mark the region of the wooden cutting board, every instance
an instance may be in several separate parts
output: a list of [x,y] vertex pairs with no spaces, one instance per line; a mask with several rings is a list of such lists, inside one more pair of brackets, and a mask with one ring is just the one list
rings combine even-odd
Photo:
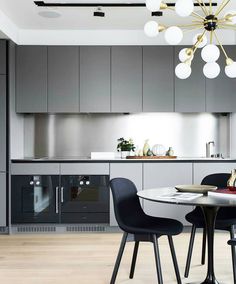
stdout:
[[178,157],[176,156],[127,156],[126,159],[175,159]]

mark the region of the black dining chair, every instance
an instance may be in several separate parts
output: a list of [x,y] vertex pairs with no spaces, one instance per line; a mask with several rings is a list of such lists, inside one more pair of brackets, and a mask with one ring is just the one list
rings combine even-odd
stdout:
[[110,284],[114,284],[116,279],[124,249],[127,241],[135,241],[129,278],[133,279],[139,245],[140,242],[152,242],[153,244],[156,264],[158,283],[161,284],[163,283],[158,243],[158,238],[167,234],[173,262],[178,284],[181,284],[181,280],[178,267],[173,241],[172,236],[180,234],[183,229],[183,224],[176,220],[166,218],[152,217],[144,213],[139,200],[136,187],[132,181],[124,178],[115,178],[110,181],[110,185],[113,198],[115,215],[118,225],[123,231],[123,235],[113,272]]
[[[204,216],[200,207],[197,206],[195,209],[186,215],[186,220],[192,224],[192,227],[190,239],[186,264],[184,276],[187,278],[189,276],[190,264],[191,260],[194,241],[196,230],[198,228],[203,228],[202,250],[201,265],[205,264],[206,240],[206,234]],[[236,225],[236,212],[235,208],[220,208],[217,215],[215,226],[216,230],[225,230],[230,232],[231,239],[234,238],[234,225]],[[202,180],[201,184],[206,185],[213,185],[219,188],[227,188],[227,182],[231,175],[227,173],[219,173],[217,174],[212,174],[207,176]],[[232,258],[234,279],[234,283],[236,283],[235,254],[235,247],[231,245]]]

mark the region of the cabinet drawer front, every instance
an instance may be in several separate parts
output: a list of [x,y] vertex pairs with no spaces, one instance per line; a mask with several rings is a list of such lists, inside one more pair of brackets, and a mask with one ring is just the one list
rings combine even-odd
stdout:
[[63,213],[61,217],[61,223],[109,223],[109,214],[107,213],[76,213],[78,214],[72,213]]
[[62,163],[61,166],[61,174],[70,175],[109,175],[109,163],[72,163],[74,164],[68,163]]
[[35,174],[40,175],[58,175],[59,173],[59,163],[35,163],[19,163],[15,164],[12,164],[11,167],[11,174],[14,175],[31,175]]

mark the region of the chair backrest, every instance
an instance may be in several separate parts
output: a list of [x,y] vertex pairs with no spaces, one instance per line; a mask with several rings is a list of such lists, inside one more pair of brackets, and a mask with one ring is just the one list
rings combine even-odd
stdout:
[[218,187],[219,188],[226,188],[227,186],[227,182],[231,175],[232,174],[226,173],[219,173],[215,174],[211,174],[203,178],[201,184],[208,185],[213,185]]
[[137,191],[136,187],[133,182],[128,179],[124,178],[115,178],[110,181],[110,185],[112,193],[114,206],[115,216],[118,224],[121,228],[125,230],[126,226],[135,225],[142,218],[146,216],[142,209],[139,199],[137,195]]

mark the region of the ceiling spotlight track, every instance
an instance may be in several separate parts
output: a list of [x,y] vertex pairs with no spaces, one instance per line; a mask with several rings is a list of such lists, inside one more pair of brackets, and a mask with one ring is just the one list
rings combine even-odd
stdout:
[[[65,3],[59,2],[57,3],[53,1],[51,2],[38,1],[34,1],[35,5],[36,5],[39,7],[95,7],[99,6],[104,7],[144,7],[146,6],[145,2],[141,3],[139,2],[135,3],[125,2],[124,3],[118,2],[117,3],[113,2],[106,2],[102,3],[98,1],[97,3],[95,2],[93,3],[88,1],[87,3],[85,2],[79,2],[78,0],[78,3],[72,2],[70,3],[69,1]],[[175,5],[175,3],[167,3],[165,4],[169,7],[174,7]],[[194,3],[194,6],[200,6],[199,3]],[[212,6],[217,6],[217,3],[212,3]],[[209,3],[205,3],[206,6],[209,6]]]
[[[225,74],[230,78],[236,78],[236,63],[229,57],[218,36],[217,30],[221,29],[236,30],[236,11],[227,11],[222,15],[223,10],[230,2],[230,0],[222,0],[219,6],[214,10],[212,0],[207,3],[202,0],[177,0],[174,9],[166,5],[164,1],[160,0],[146,0],[146,6],[148,10],[152,11],[169,9],[176,12],[181,17],[190,17],[199,18],[196,20],[191,20],[191,24],[169,26],[169,27],[152,20],[146,23],[144,27],[144,31],[148,37],[156,37],[160,32],[164,32],[166,42],[171,45],[177,45],[183,40],[183,33],[182,29],[186,29],[189,31],[197,29],[202,31],[194,36],[193,41],[193,46],[191,47],[182,49],[179,54],[180,63],[176,66],[175,71],[176,76],[180,79],[186,79],[190,76],[192,71],[191,66],[196,51],[202,48],[201,55],[202,58],[205,63],[203,70],[205,76],[210,79],[216,78],[220,72],[220,67],[217,61],[220,58],[220,49],[225,57]],[[197,3],[201,8],[200,14],[194,13],[194,4]]]

